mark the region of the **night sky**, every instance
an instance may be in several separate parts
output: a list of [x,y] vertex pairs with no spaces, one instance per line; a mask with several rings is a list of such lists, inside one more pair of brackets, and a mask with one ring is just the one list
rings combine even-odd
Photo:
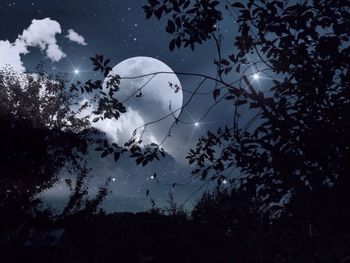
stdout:
[[[216,70],[213,61],[216,55],[213,42],[206,43],[196,48],[195,53],[189,49],[176,50],[170,53],[168,46],[172,37],[165,32],[166,20],[157,21],[156,19],[146,20],[142,7],[146,2],[142,0],[118,1],[68,0],[12,1],[2,0],[0,4],[0,40],[13,43],[22,32],[30,26],[34,18],[38,20],[48,18],[58,22],[62,30],[62,34],[56,34],[57,44],[66,55],[56,62],[48,58],[47,53],[37,47],[28,47],[29,53],[20,56],[26,71],[32,71],[39,62],[43,61],[47,72],[66,72],[72,81],[78,80],[84,81],[95,76],[89,58],[95,54],[101,54],[111,59],[111,66],[116,65],[126,59],[138,56],[145,56],[158,59],[168,65],[173,71],[205,74],[213,76]],[[232,115],[231,108],[224,102],[213,109],[206,117],[202,119],[207,110],[215,102],[210,94],[196,96],[180,115],[181,120],[189,124],[179,124],[173,129],[172,134],[164,148],[169,151],[167,157],[161,162],[157,161],[143,168],[136,165],[131,159],[123,158],[116,164],[112,159],[101,159],[98,154],[94,152],[87,157],[89,165],[92,169],[90,187],[92,191],[102,184],[109,175],[112,179],[110,187],[112,192],[104,203],[104,207],[109,211],[140,211],[150,208],[151,203],[146,195],[146,189],[150,190],[151,195],[160,207],[165,206],[169,191],[173,193],[177,202],[181,205],[202,183],[197,180],[182,181],[190,176],[190,169],[186,164],[185,156],[191,146],[195,145],[197,138],[209,129],[215,129],[219,126],[229,122]],[[68,190],[63,182],[58,184],[44,196],[50,200],[54,200],[54,207],[69,194]],[[231,33],[235,28],[233,19],[228,16],[229,21],[224,20],[219,26],[227,46],[232,46]],[[202,79],[178,75],[183,89],[193,91]],[[87,45],[75,43],[66,38],[69,29],[73,29],[77,33],[84,38]],[[204,93],[213,90],[215,83],[208,82],[200,91]],[[199,195],[199,192],[187,201],[185,207],[190,207]],[[184,181],[186,186],[172,187],[172,183]],[[184,104],[189,98],[191,93],[184,92],[183,97]],[[156,171],[157,178],[152,177]],[[64,173],[63,178],[70,176]],[[223,49],[225,54],[225,43]]]

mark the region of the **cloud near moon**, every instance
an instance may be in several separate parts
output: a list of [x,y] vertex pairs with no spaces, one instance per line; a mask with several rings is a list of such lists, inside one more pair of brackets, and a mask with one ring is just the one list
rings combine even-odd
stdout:
[[121,115],[118,120],[110,119],[106,119],[95,124],[93,124],[95,128],[104,131],[111,140],[118,143],[122,144],[128,141],[131,137],[133,131],[135,127],[139,127],[145,124],[143,119],[138,112],[127,106],[127,113]]
[[[116,93],[116,98],[126,106],[128,111],[120,117],[120,119],[115,121],[107,120],[102,121],[96,124],[96,127],[105,132],[111,138],[118,143],[122,144],[131,138],[133,131],[137,128],[151,122],[157,122],[148,125],[142,138],[144,144],[148,144],[153,142],[158,143],[162,142],[167,135],[170,128],[176,117],[180,114],[183,101],[183,95],[179,79],[170,67],[161,61],[150,57],[135,57],[123,61],[114,67],[112,73],[121,76],[120,91]],[[144,76],[146,74],[164,72],[160,74]],[[158,122],[157,121],[167,115],[171,115],[170,116]],[[143,129],[138,129],[139,136]],[[164,149],[171,153],[171,149]],[[175,85],[180,88],[175,89]],[[141,94],[141,96],[135,96]]]

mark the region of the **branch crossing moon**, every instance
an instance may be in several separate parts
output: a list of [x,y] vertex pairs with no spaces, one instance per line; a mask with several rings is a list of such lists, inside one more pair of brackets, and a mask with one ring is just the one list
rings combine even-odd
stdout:
[[[167,136],[169,129],[174,121],[180,114],[183,101],[183,94],[180,82],[173,70],[167,65],[161,61],[150,57],[135,57],[124,60],[113,68],[112,73],[121,76],[120,90],[115,95],[117,99],[125,105],[127,109],[127,113],[122,114],[118,120],[105,120],[97,124],[98,128],[106,132],[109,137],[120,144],[123,144],[130,139],[135,129],[151,122],[157,122],[148,125],[142,138],[144,144],[155,143],[159,143]],[[168,115],[170,116],[158,122],[156,121]],[[142,128],[139,128],[138,134],[142,133]]]

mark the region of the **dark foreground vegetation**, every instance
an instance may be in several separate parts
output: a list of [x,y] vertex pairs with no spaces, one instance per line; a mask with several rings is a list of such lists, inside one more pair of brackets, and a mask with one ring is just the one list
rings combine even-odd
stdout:
[[324,198],[320,201],[323,205],[313,213],[318,220],[311,223],[303,217],[292,216],[287,213],[275,220],[261,216],[243,192],[215,191],[215,194],[205,194],[195,208],[190,217],[180,210],[152,210],[148,212],[134,214],[126,213],[105,214],[101,212],[91,215],[79,213],[62,218],[53,219],[48,211],[40,212],[33,218],[26,218],[17,230],[10,235],[1,235],[1,262],[149,262],[296,262],[350,262],[350,245],[349,216]]
[[[215,77],[191,74],[202,79],[201,84],[192,90],[195,96],[203,82],[212,82],[213,103],[226,103],[232,111],[232,123],[213,131],[208,131],[188,153],[189,165],[193,166],[192,178],[199,178],[205,183],[216,183],[218,187],[216,191],[204,195],[189,216],[175,207],[166,211],[154,209],[148,213],[130,214],[105,214],[97,208],[108,193],[108,179],[94,198],[89,198],[86,183],[88,172],[83,160],[92,145],[102,156],[112,155],[117,162],[121,154],[126,154],[135,159],[137,165],[145,165],[165,154],[158,145],[140,147],[141,142],[133,138],[124,145],[111,144],[92,128],[89,117],[83,118],[78,114],[90,103],[78,106],[77,95],[90,94],[97,106],[92,123],[104,118],[117,119],[127,110],[117,98],[121,76],[112,76],[107,84],[107,92],[103,92],[102,81],[77,82],[68,89],[63,78],[53,78],[42,72],[28,76],[26,83],[5,72],[0,75],[0,199],[1,262],[267,262],[350,262],[350,13],[350,2],[345,0],[283,1],[250,0],[232,3],[207,0],[192,1],[178,0],[150,0],[144,8],[147,18],[168,17],[166,31],[173,36],[169,49],[188,47],[193,49],[209,40],[214,41],[217,54]],[[54,217],[47,211],[40,211],[38,195],[53,186],[63,168],[69,170],[77,179],[65,181],[72,191],[68,204],[62,214]],[[220,32],[220,23],[226,16],[231,17],[237,32],[233,38],[231,54],[222,51],[222,41],[229,38]],[[102,55],[91,59],[97,71],[108,77],[110,67]],[[264,78],[258,86],[252,77],[255,73]],[[224,179],[231,186],[225,190],[222,185]],[[46,94],[40,94],[44,82]],[[174,125],[181,123],[181,119],[175,119]]]

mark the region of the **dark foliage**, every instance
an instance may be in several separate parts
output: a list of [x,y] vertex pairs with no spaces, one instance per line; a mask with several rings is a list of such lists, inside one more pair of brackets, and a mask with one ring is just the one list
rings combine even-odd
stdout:
[[[350,136],[350,91],[349,87],[350,49],[349,45],[350,1],[276,1],[254,0],[220,3],[211,0],[195,1],[150,1],[144,8],[148,19],[153,15],[159,19],[165,15],[168,19],[167,32],[174,36],[169,49],[174,50],[174,40],[178,47],[187,44],[189,32],[200,32],[204,37],[192,38],[191,48],[211,38],[216,42],[218,58],[215,62],[217,67],[218,83],[225,85],[226,93],[216,87],[212,93],[216,102],[223,97],[230,102],[234,111],[234,120],[232,124],[207,133],[188,154],[189,163],[194,165],[193,174],[207,181],[216,181],[219,185],[228,178],[245,198],[244,208],[247,214],[251,206],[258,208],[258,214],[251,214],[254,218],[268,216],[274,232],[280,230],[282,236],[271,235],[272,240],[285,246],[276,262],[324,262],[339,262],[332,255],[337,249],[335,244],[331,253],[322,252],[322,247],[333,242],[339,245],[339,241],[349,235],[350,212],[348,205],[350,198]],[[195,215],[205,218],[221,214],[227,202],[235,209],[241,203],[232,196],[219,195],[215,197],[207,196],[199,203]],[[222,37],[219,25],[224,16],[236,23],[238,31],[232,38],[232,53],[224,58],[221,48]],[[297,230],[296,225],[309,226],[309,240]],[[247,122],[240,114],[248,108],[253,117]],[[236,85],[229,84],[225,79],[235,75],[239,77]],[[188,22],[198,19],[209,22],[204,25],[196,22],[190,23],[191,31],[186,30]],[[257,72],[261,78],[258,91],[255,79],[250,76]],[[230,222],[219,216],[214,221],[224,225]],[[261,256],[256,262],[274,262]],[[265,241],[270,249],[274,246]],[[252,224],[259,226],[259,220]],[[223,213],[230,215],[230,210]]]
[[[98,213],[88,217],[81,213],[76,213],[54,221],[50,218],[50,214],[44,212],[21,228],[11,249],[15,249],[15,258],[20,262],[34,262],[39,257],[29,254],[25,244],[26,237],[29,229],[39,229],[43,233],[47,233],[55,229],[64,229],[66,238],[62,242],[65,250],[57,252],[56,259],[64,256],[66,250],[71,251],[68,262],[228,262],[306,262],[345,262],[349,256],[350,244],[350,237],[346,232],[329,234],[305,221],[299,221],[289,218],[270,219],[261,215],[258,211],[259,204],[251,201],[246,191],[226,190],[218,189],[214,192],[205,194],[195,207],[190,218],[183,215],[182,210],[167,215],[154,209],[146,213],[122,213],[110,214]],[[41,252],[45,255],[50,250],[42,248]],[[48,255],[45,260],[39,262],[51,262]],[[9,253],[5,251],[0,257]]]
[[[15,207],[33,207],[27,204],[41,191],[51,186],[59,169],[69,160],[81,172],[64,216],[54,223],[46,213],[41,214],[32,222],[47,228],[60,227],[67,229],[75,248],[75,261],[174,262],[348,262],[350,255],[350,178],[350,88],[350,49],[349,45],[350,19],[350,2],[342,0],[328,1],[278,1],[252,0],[231,3],[208,0],[151,0],[143,7],[147,18],[154,16],[158,19],[168,17],[166,31],[173,36],[169,46],[170,50],[187,46],[192,49],[210,39],[216,43],[218,57],[216,61],[218,83],[225,86],[221,89],[215,88],[212,93],[214,100],[219,103],[222,98],[231,103],[234,113],[232,124],[207,133],[188,154],[189,164],[194,165],[193,174],[206,181],[217,181],[217,191],[204,194],[195,207],[190,218],[170,199],[169,208],[135,215],[125,214],[104,215],[96,213],[98,205],[107,193],[106,187],[102,188],[95,200],[82,201],[87,192],[84,182],[86,171],[78,162],[87,149],[86,133],[89,123],[76,117],[69,107],[59,107],[44,112],[52,112],[47,117],[39,115],[46,104],[39,98],[39,85],[30,85],[24,90],[13,80],[11,90],[4,89],[1,99],[1,132],[8,140],[1,140],[1,169],[14,176],[1,186],[2,207],[9,208],[12,200],[20,203]],[[94,122],[107,118],[117,118],[127,110],[114,96],[118,89],[120,77],[110,75],[109,61],[99,55],[91,59],[96,70],[109,77],[107,93],[100,80],[71,85],[70,95],[57,105],[68,105],[74,93],[88,93],[99,103]],[[118,160],[121,154],[128,152],[138,165],[146,165],[165,153],[155,144],[143,148],[136,136],[123,146],[99,141],[96,150],[101,152],[101,157],[112,155]],[[221,51],[222,36],[218,25],[225,16],[232,17],[238,26],[238,32],[233,38],[232,54],[224,57]],[[262,89],[258,90],[250,75],[255,72],[270,79],[262,81]],[[48,100],[58,100],[66,92],[58,82],[56,96],[47,96]],[[241,117],[242,109],[249,109],[254,117],[244,123]],[[228,84],[225,77],[240,76],[235,84]],[[25,189],[12,183],[18,177],[18,182],[27,184]],[[232,184],[229,189],[223,188],[224,179]],[[23,180],[25,173],[36,180]],[[67,127],[67,115],[73,125]],[[22,163],[10,169],[6,165]],[[35,102],[32,106],[26,98],[30,98]],[[47,102],[47,108],[57,104]],[[67,143],[57,146],[57,141]],[[26,193],[18,190],[29,189]]]
[[[227,89],[230,94],[226,99],[232,101],[232,106],[238,110],[247,105],[255,115],[248,126],[239,121],[239,114],[235,115],[233,126],[220,128],[217,132],[210,132],[199,140],[196,149],[191,150],[188,156],[190,162],[199,166],[193,171],[204,179],[214,174],[218,180],[229,167],[236,167],[244,177],[242,185],[267,203],[277,203],[287,196],[292,199],[300,195],[309,194],[317,196],[324,192],[333,191],[339,194],[349,192],[350,123],[348,116],[350,107],[349,92],[349,51],[350,2],[344,1],[305,1],[301,3],[285,3],[281,1],[268,2],[251,0],[244,3],[238,2],[224,5],[226,9],[237,14],[235,18],[239,27],[234,43],[233,52],[227,59],[219,57],[219,74],[230,72],[221,69],[236,67],[247,87],[227,85]],[[152,1],[145,7],[145,11],[162,9],[175,20],[181,11],[177,6],[192,6],[192,1],[165,1]],[[193,8],[204,17],[213,18],[212,12],[208,12],[201,5],[211,6],[218,15],[214,17],[215,23],[220,21],[222,14],[216,1],[193,1]],[[246,73],[250,68],[262,75],[268,72],[269,81],[265,81],[263,91],[257,91]],[[203,32],[208,38],[215,35],[215,31],[195,22],[191,26],[194,32]],[[191,15],[184,13],[182,19],[190,19]],[[220,94],[215,90],[213,94],[216,99]]]
[[[64,75],[47,75],[40,64],[35,73],[22,73],[14,72],[10,69],[5,69],[0,72],[0,175],[0,210],[2,227],[1,232],[8,231],[13,227],[17,227],[28,216],[32,216],[40,203],[39,194],[52,187],[60,179],[59,175],[63,169],[76,176],[76,181],[67,178],[66,182],[72,193],[62,215],[66,215],[84,210],[86,214],[94,213],[99,205],[107,194],[108,181],[100,189],[95,198],[89,200],[87,181],[89,172],[84,161],[84,157],[88,152],[89,146],[95,144],[100,147],[111,147],[106,139],[100,139],[100,132],[91,127],[91,123],[104,118],[119,118],[120,114],[126,112],[125,107],[112,96],[118,91],[119,76],[112,76],[107,83],[108,93],[102,91],[102,80],[89,80],[85,83],[78,82],[68,87]],[[109,60],[103,60],[102,56],[98,55],[94,58],[91,58],[96,70],[101,71],[105,77],[111,69],[108,65]],[[97,110],[91,113],[97,117],[91,121],[91,114],[83,114],[86,109],[94,103],[98,105]],[[83,93],[89,93],[91,97],[81,104]],[[115,153],[115,161],[117,158],[119,153]],[[116,144],[114,148],[121,149]],[[103,152],[102,157],[108,155]]]
[[[0,108],[0,160],[1,182],[0,200],[1,220],[6,217],[5,221],[16,224],[16,220],[23,220],[22,216],[31,211],[40,202],[37,198],[38,194],[51,187],[58,180],[57,174],[66,164],[77,173],[81,168],[81,155],[87,152],[87,142],[84,130],[89,124],[88,120],[75,117],[77,113],[73,111],[71,107],[75,98],[65,91],[63,76],[48,78],[41,72],[37,74],[24,74],[20,76],[10,71],[2,71],[0,78],[1,92],[0,97],[1,101]],[[45,90],[41,89],[45,85]]]

